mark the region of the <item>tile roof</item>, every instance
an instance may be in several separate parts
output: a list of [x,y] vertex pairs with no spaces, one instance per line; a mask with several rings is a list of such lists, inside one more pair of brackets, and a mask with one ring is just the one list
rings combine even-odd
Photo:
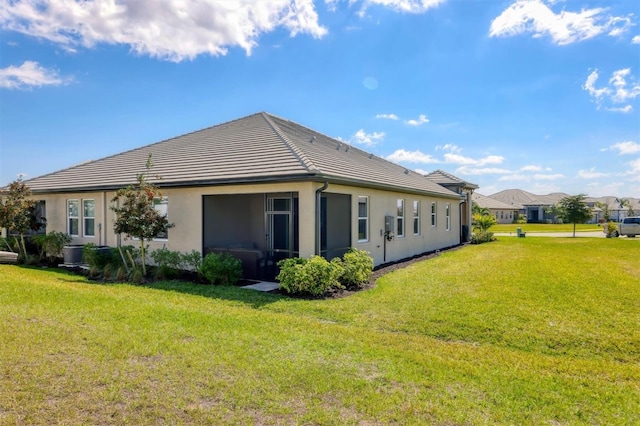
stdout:
[[476,192],[472,193],[472,200],[478,204],[482,208],[486,208],[496,210],[519,210],[519,208],[509,204],[504,203]]
[[466,181],[445,171],[441,170],[437,170],[432,172],[425,175],[426,178],[441,185],[461,185],[464,187],[477,190],[478,186],[472,183]]
[[162,176],[155,183],[162,187],[192,186],[279,181],[310,180],[413,192],[459,198],[457,194],[415,172],[293,122],[267,113],[263,112],[97,160],[88,162],[25,181],[34,192],[62,192],[116,189],[135,182],[136,175],[143,172],[148,155],[152,154],[153,167],[152,174]]
[[547,203],[540,200],[540,196],[531,193],[520,189],[508,189],[488,196],[493,199],[514,207],[514,208],[521,209],[528,205],[547,205]]

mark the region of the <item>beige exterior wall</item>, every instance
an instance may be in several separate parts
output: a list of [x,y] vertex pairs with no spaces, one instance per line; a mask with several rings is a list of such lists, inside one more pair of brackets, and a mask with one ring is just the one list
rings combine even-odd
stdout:
[[[354,247],[370,252],[376,265],[399,260],[421,253],[456,245],[460,242],[460,200],[415,195],[330,184],[326,192],[351,195],[351,240]],[[299,251],[301,258],[315,255],[315,205],[316,189],[322,187],[321,183],[301,182],[296,183],[283,183],[164,189],[162,194],[168,197],[168,218],[175,226],[169,230],[168,240],[153,241],[149,246],[153,250],[166,246],[169,250],[181,251],[202,250],[203,228],[203,195],[297,192],[299,199]],[[73,245],[90,243],[117,246],[117,237],[113,230],[114,214],[110,208],[114,192],[99,192],[33,195],[34,199],[44,200],[46,204],[47,232],[56,231],[67,232],[67,200],[78,200],[80,205],[79,236],[74,238]],[[396,216],[397,199],[405,199],[405,235],[401,237],[396,236],[390,241],[386,241],[382,233],[385,215]],[[358,196],[369,196],[369,237],[367,242],[358,242]],[[86,199],[93,199],[95,203],[95,237],[83,237],[82,201]],[[420,202],[420,235],[413,234],[413,200]],[[437,203],[437,225],[432,227],[430,218],[432,201]],[[450,205],[450,229],[446,230],[446,203]],[[137,244],[137,241],[126,240],[122,236],[122,244]]]
[[[426,252],[456,245],[460,243],[460,200],[425,196],[336,185],[329,185],[326,192],[350,194],[352,205],[352,232],[351,239],[353,247],[368,251],[373,258],[375,265],[396,261]],[[397,199],[404,199],[405,209],[404,221],[405,225],[405,230],[403,238],[395,235],[391,241],[386,241],[384,235],[384,222],[385,216],[397,216]],[[369,200],[369,238],[367,242],[358,242],[358,196],[367,196]],[[418,236],[413,234],[413,200],[419,201],[420,232]],[[431,226],[431,202],[436,202],[437,214],[435,227]],[[447,202],[450,206],[450,229],[446,230],[446,218],[445,214]]]
[[502,224],[509,224],[513,223],[517,210],[490,209],[491,214],[496,218],[497,223]]

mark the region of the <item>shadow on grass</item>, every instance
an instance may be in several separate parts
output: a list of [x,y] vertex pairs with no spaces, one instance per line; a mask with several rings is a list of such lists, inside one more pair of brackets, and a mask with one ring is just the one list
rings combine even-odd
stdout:
[[244,289],[237,286],[221,286],[201,284],[186,281],[172,280],[152,282],[138,285],[127,282],[115,282],[91,279],[84,274],[77,271],[60,268],[45,268],[34,266],[21,265],[22,268],[47,272],[52,272],[56,274],[56,279],[61,282],[72,283],[84,283],[101,286],[109,286],[128,285],[141,287],[150,289],[174,292],[203,297],[214,299],[218,299],[243,303],[254,308],[258,308],[277,301],[290,299],[280,294],[269,293],[248,289]]

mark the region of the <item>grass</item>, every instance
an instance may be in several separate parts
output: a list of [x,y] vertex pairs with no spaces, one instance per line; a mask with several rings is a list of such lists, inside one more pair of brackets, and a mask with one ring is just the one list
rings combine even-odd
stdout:
[[0,423],[5,424],[182,424],[613,424],[640,423],[640,283],[637,261],[640,245],[629,239],[506,239],[450,252],[382,277],[375,288],[341,299],[307,301],[240,289],[165,282],[146,287],[95,284],[67,273],[0,265]]
[[[497,224],[491,227],[490,231],[496,233],[502,233],[511,232],[515,234],[517,228],[522,228],[522,231],[536,233],[573,232],[573,224],[555,224],[533,223],[528,223],[524,224]],[[576,224],[576,232],[589,232],[598,231],[602,232],[602,227],[598,224]]]

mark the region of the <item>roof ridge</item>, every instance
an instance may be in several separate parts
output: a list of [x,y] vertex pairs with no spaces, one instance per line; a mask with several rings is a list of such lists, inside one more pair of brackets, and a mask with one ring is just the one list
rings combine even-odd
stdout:
[[294,142],[289,139],[279,127],[271,118],[272,115],[266,112],[261,112],[260,114],[267,123],[273,130],[277,135],[287,146],[298,159],[307,171],[313,171],[317,172],[319,169]]

